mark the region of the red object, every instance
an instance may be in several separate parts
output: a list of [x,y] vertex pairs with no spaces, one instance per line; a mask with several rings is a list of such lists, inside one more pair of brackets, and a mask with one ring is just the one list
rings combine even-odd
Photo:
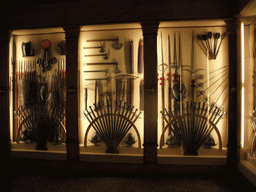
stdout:
[[49,48],[51,46],[51,42],[47,39],[43,40],[41,42],[42,47],[45,49]]
[[164,80],[164,77],[160,77],[160,80]]
[[169,81],[170,79],[168,76],[167,80]]
[[168,76],[171,74],[169,73],[165,74]]
[[164,82],[161,82],[160,85],[164,85]]

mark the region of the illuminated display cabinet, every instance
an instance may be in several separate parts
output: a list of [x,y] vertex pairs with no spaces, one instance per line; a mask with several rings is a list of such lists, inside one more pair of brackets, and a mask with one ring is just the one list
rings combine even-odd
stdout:
[[[149,164],[157,165],[159,169],[177,170],[177,166],[183,166],[185,171],[187,165],[211,169],[229,166],[235,168],[239,163],[239,169],[246,175],[246,166],[251,170],[255,169],[256,163],[256,123],[255,100],[256,96],[255,29],[255,3],[251,2],[238,16],[231,16],[230,12],[220,11],[216,17],[217,10],[214,6],[204,17],[203,12],[194,9],[195,17],[191,18],[184,12],[191,7],[184,5],[183,14],[173,13],[177,18],[169,14],[169,10],[161,5],[163,12],[159,16],[159,10],[154,10],[151,16],[147,11],[134,10],[139,14],[137,19],[128,12],[124,17],[116,17],[115,12],[108,12],[108,17],[101,20],[84,17],[73,11],[82,9],[80,5],[71,3],[70,18],[65,16],[55,17],[49,24],[45,22],[51,15],[50,11],[43,20],[39,15],[34,17],[41,21],[35,23],[32,17],[18,12],[9,18],[10,27],[1,39],[3,50],[0,54],[2,63],[9,63],[1,68],[8,75],[1,77],[0,95],[3,100],[4,115],[1,134],[10,140],[10,155],[15,158],[58,161],[59,166],[75,165],[82,169],[89,169],[105,167],[109,165],[120,167],[125,164],[142,171]],[[215,6],[224,7],[220,1]],[[60,13],[58,8],[54,14]],[[62,7],[68,6],[64,3]]]
[[[12,83],[10,106],[12,149],[13,155],[18,155],[21,150],[35,150],[35,155],[43,150],[59,152],[59,158],[64,158],[69,131],[66,129],[68,110],[66,103],[68,95],[76,91],[78,104],[78,124],[77,135],[81,160],[99,161],[118,161],[119,156],[108,156],[116,153],[122,156],[127,156],[127,163],[132,161],[143,164],[143,145],[146,138],[153,134],[156,138],[158,162],[163,164],[170,163],[172,158],[181,158],[185,155],[198,157],[204,163],[208,162],[203,157],[217,157],[217,164],[224,165],[226,161],[228,122],[228,62],[226,30],[225,21],[215,20],[210,23],[206,21],[196,22],[161,22],[155,35],[157,42],[157,59],[154,67],[147,63],[145,50],[147,45],[144,40],[140,23],[83,26],[78,29],[78,47],[77,90],[68,88],[68,66],[66,56],[68,52],[68,43],[65,39],[65,28],[56,28],[32,30],[13,30],[10,42],[10,76]],[[153,77],[149,77],[155,86],[155,99],[150,103],[156,107],[154,120],[158,129],[144,128],[145,110],[153,110],[146,108],[148,104],[145,100],[145,87],[147,83],[144,77],[144,72],[148,67],[152,68]],[[144,129],[148,129],[146,134]]]

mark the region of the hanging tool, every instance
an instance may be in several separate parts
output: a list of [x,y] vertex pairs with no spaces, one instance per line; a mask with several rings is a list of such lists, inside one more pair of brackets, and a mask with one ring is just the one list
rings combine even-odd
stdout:
[[144,79],[141,79],[140,84],[140,110],[143,111],[144,111]]
[[116,65],[115,70],[112,72],[116,73],[120,73],[121,72],[118,67],[118,60],[115,61],[117,62],[103,63],[87,63],[87,65]]
[[207,36],[208,38],[207,40],[208,42],[210,50],[209,48],[209,54],[211,58],[214,58],[212,47],[212,37],[213,35],[211,31],[209,32],[208,32]]
[[226,32],[221,35],[221,40],[215,55],[214,56],[215,60],[217,56],[222,43],[226,36]]
[[103,48],[102,42],[101,44],[100,42],[101,46],[93,47],[83,47],[83,49],[101,49],[99,51],[100,53],[104,53],[105,51],[104,46]]
[[126,101],[128,105],[133,106],[134,104],[133,105],[134,101],[134,78],[128,77],[127,82],[127,88],[126,97]]
[[[207,56],[210,60],[212,59],[216,59],[220,48],[223,40],[224,40],[226,36],[226,32],[221,35],[221,41],[219,45],[218,44],[218,40],[220,37],[220,33],[216,33],[213,35],[211,31],[206,34],[202,35],[197,35],[197,38],[201,43],[205,52],[206,52]],[[214,35],[214,46],[212,46],[212,38]]]
[[215,33],[214,38],[214,58],[216,58],[215,55],[216,57],[216,52],[217,48],[218,40],[220,37],[220,33]]
[[90,80],[100,81],[98,80],[106,80],[108,84],[109,80],[110,82],[110,77],[108,76],[105,78],[97,78],[89,79],[84,79],[89,81]]
[[57,61],[56,56],[55,58],[51,49],[51,44],[53,43],[47,39],[43,40],[41,42],[42,49],[40,58],[37,61],[37,62],[42,69],[43,74],[46,70],[51,70],[51,65],[57,63]]
[[107,74],[107,69],[103,70],[96,70],[88,71],[84,71],[84,73],[88,73],[89,71],[89,73],[100,72],[105,72],[105,77]]
[[133,41],[131,41],[129,42],[130,48],[130,61],[129,70],[126,71],[129,71],[132,75],[134,72],[134,48]]
[[104,61],[105,60],[108,60],[109,58],[107,55],[107,53],[103,54],[99,54],[91,55],[85,55],[85,57],[92,57],[99,56],[103,56]]
[[138,53],[138,73],[143,73],[144,69],[144,45],[143,40],[140,40],[139,44]]
[[119,43],[119,40],[118,35],[116,39],[103,39],[91,40],[87,40],[87,42],[93,42],[108,41],[114,41],[116,42],[112,44],[112,47],[116,50],[120,50],[123,46],[124,45]]

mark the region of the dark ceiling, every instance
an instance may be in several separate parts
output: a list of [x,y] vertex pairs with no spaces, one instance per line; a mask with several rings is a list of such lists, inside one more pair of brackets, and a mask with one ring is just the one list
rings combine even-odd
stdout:
[[[1,13],[6,17],[7,16],[6,23],[9,27],[7,28],[23,28],[60,26],[71,25],[96,24],[105,23],[139,22],[157,20],[155,21],[176,20],[199,19],[229,18],[239,13],[239,11],[251,0],[79,0],[37,0],[33,1],[23,0],[17,3],[10,2],[7,6],[6,2],[1,8],[3,9]],[[5,10],[9,9],[9,13],[7,15]]]

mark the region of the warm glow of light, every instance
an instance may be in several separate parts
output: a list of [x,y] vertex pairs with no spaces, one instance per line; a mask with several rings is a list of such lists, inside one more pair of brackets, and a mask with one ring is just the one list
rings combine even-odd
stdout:
[[241,110],[241,146],[243,149],[244,145],[244,101],[245,103],[244,98],[244,82],[245,76],[244,71],[245,73],[244,69],[245,65],[244,60],[244,23],[241,23],[241,67],[242,71],[241,78],[242,88],[241,92],[242,90],[241,97],[242,101]]

